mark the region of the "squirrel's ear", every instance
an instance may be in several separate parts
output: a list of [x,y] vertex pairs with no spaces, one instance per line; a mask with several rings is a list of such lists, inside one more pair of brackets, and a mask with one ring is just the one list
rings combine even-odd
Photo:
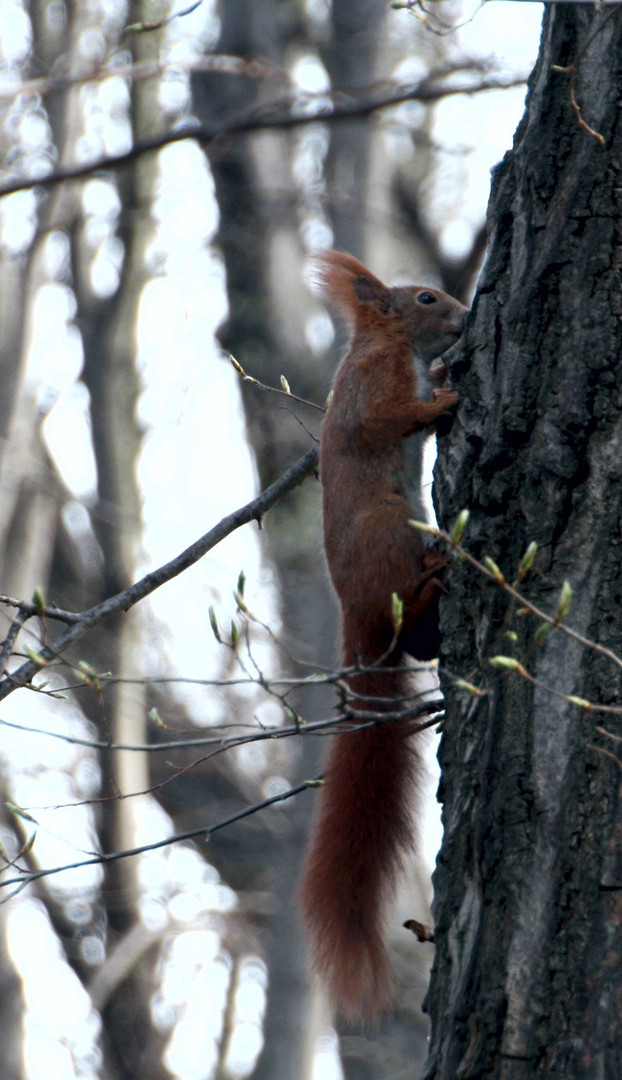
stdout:
[[354,292],[359,302],[372,305],[383,314],[387,314],[392,308],[390,290],[382,284],[379,280],[372,276],[360,275],[354,282]]
[[329,250],[316,253],[315,260],[317,279],[325,298],[338,307],[349,326],[353,328],[361,316],[370,313],[370,307],[386,314],[390,308],[389,290],[358,260],[346,253]]

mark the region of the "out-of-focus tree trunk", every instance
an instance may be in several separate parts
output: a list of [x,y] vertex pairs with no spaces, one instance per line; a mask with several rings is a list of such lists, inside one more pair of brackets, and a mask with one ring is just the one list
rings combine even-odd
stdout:
[[[433,1022],[427,1080],[485,1077],[589,1080],[622,1075],[620,767],[619,754],[619,716],[588,710],[566,696],[620,707],[620,662],[552,628],[538,645],[533,638],[542,620],[515,610],[508,622],[509,598],[462,561],[449,576],[450,593],[443,603],[444,664],[485,691],[481,698],[456,691],[446,678],[447,713],[441,751],[445,836],[435,877],[436,959],[427,1005]],[[521,587],[529,601],[554,616],[565,579],[574,593],[565,621],[578,633],[621,656],[622,518],[620,171],[622,140],[617,106],[622,90],[622,24],[619,13],[557,4],[549,8],[526,113],[511,151],[496,172],[489,215],[491,248],[462,360],[453,373],[461,396],[454,432],[442,445],[437,475],[439,516],[446,525],[464,508],[471,510],[465,545],[476,557],[491,556],[510,582],[529,543],[540,545],[534,566]],[[489,665],[493,654],[513,654],[537,682]],[[571,101],[572,89],[584,116],[581,124]]]
[[[230,314],[219,338],[250,374],[275,387],[284,373],[296,393],[322,404],[329,384],[319,362],[310,364],[308,345],[293,333],[311,307],[300,278],[305,252],[300,239],[293,171],[297,135],[275,132],[214,147],[209,157],[221,216],[217,242],[223,253]],[[267,853],[260,885],[277,899],[269,924],[266,945],[269,982],[263,1049],[253,1074],[254,1080],[284,1076],[302,1076],[307,1022],[307,972],[296,900],[297,873],[308,823],[309,800],[303,799],[293,804],[283,831],[266,836],[275,846]],[[247,77],[204,75],[193,79],[195,110],[203,124],[247,111],[289,91],[289,78],[283,71],[305,42],[301,5],[284,5],[274,0],[245,1],[220,5],[221,29],[218,51],[275,64],[275,73],[258,81]],[[266,522],[267,553],[275,566],[283,599],[284,639],[294,654],[331,663],[330,633],[327,629],[327,595],[317,583],[318,493],[310,483],[297,490]],[[283,407],[283,399],[245,387],[244,401],[247,429],[263,487],[309,447],[309,436]],[[317,747],[307,739],[297,771],[312,776],[317,770]],[[309,694],[305,699],[305,715],[310,718],[329,709],[325,694],[316,708]],[[303,409],[297,410],[313,432],[318,431],[318,413]]]
[[[373,125],[360,120],[337,125],[331,129],[329,150],[326,165],[328,216],[334,232],[334,246],[363,258],[373,230],[373,216],[370,212],[370,197],[371,149],[374,143]],[[386,5],[378,0],[367,0],[354,4],[346,0],[334,0],[331,6],[330,34],[320,52],[334,89],[354,96],[367,95],[376,78]]]
[[[225,261],[230,312],[220,339],[252,375],[275,387],[284,373],[295,392],[323,404],[331,374],[316,356],[310,363],[311,349],[302,336],[295,340],[291,327],[302,325],[313,309],[301,289],[301,273],[305,252],[301,237],[302,212],[294,176],[300,136],[276,132],[215,147],[209,153],[221,217],[218,239]],[[270,860],[272,892],[283,899],[275,911],[267,947],[270,982],[263,1051],[253,1075],[255,1079],[304,1074],[309,1037],[305,1000],[309,983],[296,898],[301,853],[309,818],[308,800],[300,800],[291,810],[287,835],[279,837],[276,859]],[[267,523],[268,552],[276,567],[283,597],[287,641],[295,653],[329,665],[334,661],[334,639],[337,622],[334,602],[318,588],[319,493],[306,484]],[[338,245],[361,254],[368,222],[361,210],[366,201],[371,135],[364,123],[330,128],[326,176],[327,194],[324,209]],[[220,51],[249,58],[261,57],[282,69],[306,52],[313,54],[313,42],[305,42],[302,6],[266,2],[221,4]],[[362,91],[372,80],[384,6],[375,0],[354,12],[349,5],[334,4],[321,53],[333,87]],[[255,451],[262,484],[270,480],[309,444],[306,432],[283,411],[281,399],[261,397],[251,388],[244,398],[249,436]],[[287,80],[237,78],[209,75],[194,78],[195,107],[202,123],[246,111],[287,91]],[[306,739],[299,768],[306,777],[317,772],[319,747]],[[315,705],[307,693],[304,716],[325,715],[331,705],[322,694]],[[319,428],[317,415],[300,413],[313,432]]]
[[[37,405],[37,386],[29,379],[27,366],[33,331],[33,306],[39,288],[51,280],[44,249],[51,229],[61,229],[67,224],[66,205],[58,200],[48,200],[41,210],[30,246],[15,255],[6,244],[0,256],[0,368],[3,390],[0,408],[0,560],[2,567],[2,592],[30,598],[36,586],[46,593],[58,528],[58,517],[64,494],[43,443]],[[8,907],[2,906],[0,921],[2,940],[0,968],[2,1071],[9,1079],[24,1075],[22,1018],[25,1005],[20,980],[11,964],[6,945]],[[27,153],[19,139],[20,103],[5,104],[2,128],[2,157],[8,160]],[[36,19],[32,23],[35,48],[48,49],[51,64],[57,58],[61,43],[49,34],[44,41]],[[13,798],[11,778],[5,775],[0,785],[4,802]],[[3,675],[14,666],[10,649],[4,657]],[[6,632],[14,612],[3,609],[2,620]]]
[[[150,158],[119,180],[123,189],[121,226],[127,254],[116,296],[97,299],[90,283],[92,252],[83,240],[82,185],[63,185],[46,194],[35,240],[25,270],[22,322],[13,318],[5,349],[7,356],[19,340],[20,365],[13,355],[13,375],[6,385],[16,387],[2,459],[3,536],[3,591],[28,598],[36,585],[58,602],[80,609],[129,584],[134,576],[134,548],[140,520],[134,463],[140,440],[134,413],[138,389],[134,360],[137,301],[143,284],[144,230],[138,227],[136,207],[147,203],[154,163]],[[89,390],[94,450],[98,476],[98,500],[92,518],[104,569],[103,576],[68,540],[61,512],[68,497],[46,452],[35,414],[36,386],[24,388],[25,365],[31,343],[33,305],[38,287],[50,279],[44,247],[53,229],[66,236],[85,359],[83,378]],[[162,1039],[152,1027],[149,1011],[153,961],[146,967],[140,963],[127,981],[132,988],[119,987],[103,1013],[106,1077],[159,1076]],[[32,15],[38,57],[52,65],[61,57],[64,73],[75,77],[85,68],[82,37],[93,29],[94,12],[77,5],[68,7],[69,34],[55,37],[43,7]],[[88,660],[96,670],[110,670],[122,676],[135,673],[133,659],[136,637],[136,612],[130,617],[106,626],[89,639]],[[93,927],[72,923],[65,906],[42,882],[38,891],[69,961],[82,982],[87,984],[94,970],[82,957],[80,942],[88,933],[102,937],[102,912],[93,904]],[[83,130],[81,87],[54,91],[45,102],[60,163],[72,165]],[[111,948],[117,934],[124,934],[136,921],[135,862],[114,863],[102,896]],[[106,703],[106,733],[118,741],[142,741],[146,709],[138,687],[129,695],[121,685]],[[133,805],[127,801],[108,804],[100,819],[103,850],[133,845]],[[135,754],[128,775],[125,760],[102,756],[105,792],[141,790],[148,786],[144,759]],[[100,728],[103,712],[95,693],[80,698],[86,712]],[[98,32],[114,33],[114,25],[97,26]],[[135,129],[149,128],[142,115]],[[149,1049],[155,1041],[156,1049],[149,1061]],[[98,40],[99,49],[113,43]],[[136,1052],[127,1067],[132,1044]]]
[[7,955],[6,942],[6,907],[0,910],[0,994],[3,1005],[0,1011],[0,1037],[2,1041],[2,1067],[4,1080],[19,1080],[23,1075],[23,1064],[21,1018],[23,1011],[23,1002],[20,979],[11,964]]
[[[8,906],[5,904],[0,907],[0,1000],[2,1004],[0,1008],[0,1044],[2,1048],[2,1073],[6,1080],[20,1080],[24,1073],[22,1020],[24,1005],[21,981],[14,967],[7,948],[7,926]],[[13,830],[7,827],[4,806],[0,820],[3,848],[14,857],[15,851]],[[7,796],[5,782],[0,778],[0,793],[5,803]]]
[[[74,272],[79,319],[83,327],[85,359],[83,378],[89,391],[94,453],[97,465],[98,487],[93,526],[101,549],[104,568],[103,595],[111,595],[127,587],[135,577],[137,546],[140,530],[140,506],[135,466],[141,437],[136,416],[139,382],[136,366],[136,323],[141,292],[147,278],[145,254],[154,227],[149,212],[157,176],[157,156],[141,158],[117,177],[120,205],[117,234],[124,244],[123,267],[114,297],[98,298],[88,283],[91,255],[78,228],[74,240]],[[165,1037],[153,1028],[149,1001],[155,988],[155,956],[151,947],[138,949],[135,962],[102,1004],[103,1046],[107,1067],[114,1078],[163,1078],[169,1075],[161,1060]],[[107,625],[100,636],[100,660],[121,679],[106,696],[106,720],[115,743],[147,742],[147,711],[145,686],[122,682],[142,675],[135,662],[140,641],[141,613],[135,610]],[[134,859],[108,863],[102,897],[106,912],[109,951],[125,948],[140,930],[140,899],[139,862]],[[149,767],[145,754],[119,752],[102,756],[103,792],[107,795],[144,791],[149,787]],[[100,817],[102,848],[107,851],[128,849],[138,844],[134,800],[107,803]],[[146,137],[158,131],[161,123],[157,80],[132,84],[131,119],[134,138]],[[157,36],[141,35],[131,38],[134,61],[157,60],[160,46]],[[159,14],[152,4],[141,4],[132,12],[136,18],[153,19]],[[167,4],[161,4],[160,16],[167,13]]]

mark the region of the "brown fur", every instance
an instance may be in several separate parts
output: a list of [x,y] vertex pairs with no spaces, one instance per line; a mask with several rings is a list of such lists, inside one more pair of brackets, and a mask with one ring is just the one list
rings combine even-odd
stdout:
[[[325,296],[339,307],[351,330],[350,347],[336,375],[331,403],[323,424],[320,453],[326,559],[342,610],[342,665],[395,669],[391,672],[373,670],[351,676],[347,682],[360,710],[398,712],[409,695],[409,680],[402,663],[405,652],[418,659],[431,659],[438,650],[438,600],[444,559],[425,545],[422,535],[406,523],[415,515],[405,496],[403,438],[433,429],[457,401],[457,394],[429,374],[429,364],[460,337],[467,309],[443,292],[416,286],[387,288],[352,256],[328,250],[319,257],[319,276]],[[343,730],[331,740],[317,823],[302,886],[302,907],[315,961],[335,1006],[350,1019],[375,1014],[389,1003],[390,974],[383,941],[382,911],[395,882],[405,850],[412,846],[411,795],[417,769],[416,749],[404,723],[389,722],[353,731]],[[392,613],[392,592],[404,601],[403,625],[396,639]],[[425,292],[435,298],[428,304],[417,299]]]

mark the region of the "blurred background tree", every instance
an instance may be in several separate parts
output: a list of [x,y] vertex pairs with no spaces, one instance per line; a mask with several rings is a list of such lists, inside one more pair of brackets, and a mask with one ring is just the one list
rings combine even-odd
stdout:
[[[483,54],[478,23],[447,33],[465,17],[461,3],[443,5],[443,22],[418,10],[390,10],[382,0],[232,0],[222,3],[4,1],[1,20],[0,361],[4,391],[0,404],[0,590],[6,595],[82,612],[164,562],[280,475],[317,437],[319,412],[241,382],[226,358],[229,352],[255,379],[276,388],[284,374],[295,394],[323,405],[342,338],[309,287],[308,256],[318,246],[350,250],[390,282],[408,274],[469,300],[483,253],[487,176],[519,117],[524,89],[485,89],[519,82],[537,49],[538,10],[523,12],[507,59],[489,60],[504,32],[497,18]],[[294,892],[312,804],[309,793],[197,842],[40,879],[3,908],[1,1036],[5,1080],[36,1076],[121,1078],[276,1077],[419,1075],[428,1032],[420,1006],[428,976],[424,948],[406,940],[395,964],[403,986],[395,1013],[374,1037],[350,1032],[337,1043],[319,993],[309,985]],[[259,686],[259,674],[301,680],[334,661],[336,613],[322,567],[318,483],[311,477],[266,514],[263,530],[248,524],[190,570],[125,615],[103,622],[34,681],[40,692],[4,684],[2,844],[7,858],[28,869],[70,864],[96,852],[125,850],[218,821],[318,773],[321,738],[249,744],[216,756],[201,748],[167,748],[170,742],[331,716],[332,694],[318,683],[294,689],[286,701]],[[56,623],[6,607],[3,672],[14,673],[28,654],[54,641]],[[426,871],[413,869],[405,912],[425,918],[429,894]],[[209,627],[210,604],[224,628],[235,618],[242,637],[237,651],[217,643]],[[247,604],[272,633],[242,617],[231,597],[244,568]]]

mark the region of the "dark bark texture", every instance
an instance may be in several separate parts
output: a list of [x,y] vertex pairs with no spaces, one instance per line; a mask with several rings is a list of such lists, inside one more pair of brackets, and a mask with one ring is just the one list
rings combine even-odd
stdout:
[[[573,695],[606,705],[621,705],[621,665],[555,629],[532,649],[538,619],[508,610],[508,597],[464,563],[456,562],[449,577],[450,592],[443,605],[444,664],[487,691],[480,699],[455,690],[446,677],[447,712],[441,749],[445,836],[435,876],[436,959],[427,1005],[434,1026],[426,1080],[484,1077],[589,1079],[622,1077],[622,837],[619,744],[597,728],[620,734],[619,716],[584,710],[557,695]],[[530,601],[553,615],[564,579],[575,591],[566,623],[588,638],[621,654],[622,536],[622,327],[621,323],[622,11],[557,4],[546,13],[539,59],[531,79],[526,113],[511,151],[495,172],[489,218],[490,251],[462,356],[450,374],[461,395],[456,425],[441,447],[436,487],[440,522],[449,524],[463,507],[472,512],[464,544],[475,556],[492,556],[510,581],[530,540],[540,545],[535,565],[521,588]],[[490,656],[503,653],[520,658],[539,684],[489,666]],[[604,137],[604,145],[580,124],[571,102],[571,75],[552,68],[576,64],[575,94],[586,122]]]

